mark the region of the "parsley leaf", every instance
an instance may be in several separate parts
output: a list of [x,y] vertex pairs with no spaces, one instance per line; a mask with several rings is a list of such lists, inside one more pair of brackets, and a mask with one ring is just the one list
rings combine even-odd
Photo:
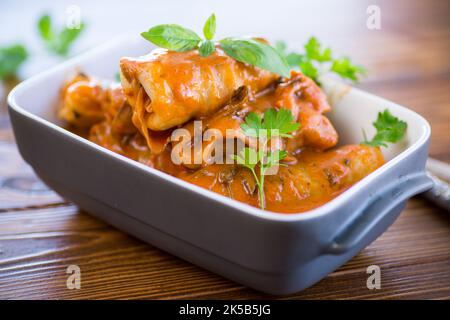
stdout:
[[286,109],[280,109],[278,112],[274,109],[269,109],[264,112],[264,117],[262,120],[255,112],[251,112],[246,116],[245,121],[241,126],[241,128],[244,132],[244,134],[250,137],[270,138],[279,136],[282,137],[293,137],[288,133],[295,131],[300,127],[299,123],[293,121],[292,113]]
[[67,27],[62,30],[59,35],[58,39],[59,40],[55,42],[55,51],[59,54],[63,56],[67,55],[69,51],[70,47],[75,40],[77,39],[84,28],[85,25],[82,23],[78,29],[76,28],[72,29]]
[[59,32],[55,32],[52,26],[51,16],[47,15],[43,15],[38,21],[38,30],[41,37],[44,42],[49,50],[59,55],[63,56],[67,55],[73,42],[77,39],[86,26],[82,22],[78,28],[71,28],[65,27]]
[[243,124],[241,124],[241,128],[244,132],[244,134],[250,137],[256,137],[260,134],[260,130],[263,129],[262,121],[260,117],[255,113],[254,112],[250,112],[246,117]]
[[[267,171],[272,167],[280,165],[279,162],[287,156],[287,152],[283,150],[279,150],[271,151],[266,148],[271,138],[276,137],[291,137],[290,133],[298,129],[300,125],[294,121],[291,111],[286,109],[282,109],[278,111],[274,109],[269,109],[265,111],[263,120],[257,113],[250,112],[244,120],[245,122],[241,124],[241,128],[246,136],[262,139],[262,146],[257,152],[255,149],[246,147],[241,150],[238,154],[233,156],[236,163],[249,169],[252,173],[258,187],[259,195],[259,200],[261,209],[265,209],[264,177]],[[256,174],[256,165],[259,165],[259,176]]]
[[240,151],[238,155],[232,155],[235,161],[236,159],[237,164],[244,166],[253,171],[255,167],[259,161],[259,154],[255,149],[246,147]]
[[366,140],[361,143],[363,144],[376,147],[382,146],[387,147],[387,143],[393,143],[397,142],[403,138],[406,132],[407,128],[407,123],[403,121],[392,115],[388,109],[386,109],[382,112],[379,112],[377,119],[373,124],[377,131],[374,137],[369,141]]
[[366,74],[366,70],[365,68],[361,66],[353,65],[349,59],[349,58],[345,57],[343,58],[334,60],[330,70],[334,72],[343,78],[351,79],[354,83],[358,81],[358,74],[362,74],[362,75]]
[[10,77],[15,75],[20,65],[27,59],[28,55],[27,51],[24,46],[20,45],[21,44],[11,45],[12,46],[0,48],[0,80]]
[[304,45],[306,56],[309,60],[312,60],[320,62],[324,62],[331,61],[332,59],[331,50],[330,48],[326,48],[322,50],[322,47],[315,37],[311,37],[308,42]]
[[306,76],[312,79],[316,82],[318,82],[317,78],[319,75],[319,71],[315,65],[309,60],[304,61],[300,62],[299,66],[302,73]]
[[293,137],[288,133],[295,131],[300,127],[299,123],[293,121],[293,117],[291,111],[286,109],[280,109],[278,112],[274,109],[270,109],[265,111],[263,124],[265,129],[267,130],[267,134],[268,138],[279,136],[284,137]]
[[285,58],[289,66],[293,69],[299,69],[306,76],[312,79],[318,83],[317,79],[323,72],[332,72],[344,79],[348,79],[356,83],[361,75],[366,75],[366,70],[362,66],[354,65],[351,63],[350,59],[346,57],[334,59],[330,48],[322,48],[322,46],[315,37],[311,37],[304,46],[305,54],[292,52],[287,53],[286,49],[287,45],[283,42],[277,42],[277,49]]
[[274,166],[279,165],[279,162],[285,158],[286,158],[287,154],[288,153],[284,150],[277,150],[267,155],[264,165],[267,169]]

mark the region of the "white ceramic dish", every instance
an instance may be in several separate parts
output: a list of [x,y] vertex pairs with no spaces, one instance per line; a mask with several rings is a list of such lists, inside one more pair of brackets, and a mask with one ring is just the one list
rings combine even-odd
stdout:
[[426,176],[424,170],[430,134],[429,124],[419,115],[408,109],[370,94],[325,80],[325,88],[334,106],[330,118],[340,134],[340,144],[357,143],[362,140],[361,127],[370,135],[374,132],[371,124],[379,111],[389,108],[392,113],[409,123],[405,140],[385,151],[387,163],[333,200],[319,208],[300,214],[281,214],[264,211],[230,199],[182,181],[107,150],[60,127],[55,116],[55,107],[61,83],[78,69],[92,75],[112,79],[118,70],[118,62],[121,56],[138,56],[151,50],[149,43],[133,38],[120,38],[23,82],[12,91],[8,99],[14,131],[21,154],[43,180],[62,195],[73,201],[88,212],[139,238],[207,269],[254,288],[273,294],[286,294],[296,292],[313,284],[344,263],[375,239],[391,225],[403,208],[408,198],[431,187],[432,183]]

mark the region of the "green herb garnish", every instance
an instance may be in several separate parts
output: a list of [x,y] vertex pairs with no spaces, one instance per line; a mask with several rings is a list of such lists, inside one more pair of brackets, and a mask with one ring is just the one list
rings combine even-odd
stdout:
[[221,46],[226,54],[238,61],[244,62],[286,77],[290,76],[289,68],[285,60],[280,55],[276,49],[268,45],[257,40],[249,39],[237,39],[227,38],[220,41]]
[[[274,109],[270,109],[265,111],[263,120],[257,113],[250,112],[245,119],[245,123],[241,124],[241,128],[246,136],[259,138],[260,143],[260,147],[258,151],[252,148],[246,147],[241,150],[238,154],[232,157],[238,164],[247,168],[251,171],[257,185],[259,194],[259,200],[261,209],[265,209],[264,177],[269,169],[280,164],[279,162],[287,156],[287,152],[283,150],[276,150],[274,151],[266,150],[271,138],[278,137],[292,137],[291,132],[295,131],[301,126],[294,121],[291,111],[283,108],[278,111]],[[257,167],[259,167],[259,176],[256,172]]]
[[204,40],[200,43],[199,48],[199,54],[204,57],[206,57],[213,53],[215,50],[215,45],[213,41],[209,40]]
[[304,46],[305,53],[287,52],[287,47],[285,43],[280,41],[276,44],[279,51],[285,58],[288,62],[289,66],[294,69],[298,69],[305,75],[318,82],[317,78],[322,74],[328,72],[334,73],[344,79],[348,79],[354,82],[358,82],[360,76],[365,74],[366,70],[361,66],[355,65],[351,63],[350,59],[346,57],[342,58],[334,59],[330,47],[324,48],[322,46],[315,37],[311,37]]
[[207,20],[205,23],[203,30],[204,37],[208,40],[212,40],[215,34],[216,30],[216,19],[215,14],[212,14]]
[[339,75],[340,77],[348,79],[354,81],[352,82],[357,82],[359,81],[358,76],[366,73],[366,71],[364,67],[356,65],[353,65],[349,59],[349,58],[345,57],[343,58],[334,60],[330,70],[335,73]]
[[293,117],[291,111],[286,109],[281,109],[278,111],[274,109],[270,109],[265,111],[263,120],[256,113],[250,112],[245,119],[245,123],[241,124],[241,128],[244,132],[245,135],[252,137],[266,137],[269,139],[273,137],[279,136],[287,138],[291,138],[292,137],[291,133],[299,128],[299,124],[293,121]]
[[[207,20],[203,28],[204,39],[191,30],[175,24],[165,24],[156,26],[140,34],[147,40],[158,46],[172,51],[183,52],[195,49],[198,49],[201,56],[206,57],[213,53],[216,49],[213,39],[215,34],[216,26],[216,18],[213,13]],[[244,39],[226,38],[218,41],[225,53],[234,59],[241,62],[253,65],[262,69],[268,70],[285,77],[289,77],[290,73],[288,64],[279,51],[267,44],[257,40],[251,39]]]
[[141,35],[146,39],[156,45],[160,47],[165,48],[169,50],[180,52],[188,51],[193,49],[197,47],[201,39],[193,30],[187,29],[175,24],[164,24],[153,27],[146,32],[142,32]]
[[299,64],[304,60],[303,55],[299,54],[300,53],[292,52],[288,53],[287,50],[287,46],[285,42],[281,41],[277,41],[275,44],[275,47],[285,59],[290,68],[294,68],[292,69],[298,68]]
[[363,144],[375,147],[383,146],[384,147],[388,147],[387,143],[395,143],[402,139],[406,133],[407,127],[407,123],[403,121],[392,115],[388,109],[386,109],[382,112],[379,112],[377,119],[373,124],[377,131],[373,138],[369,142],[363,130],[365,142],[364,140],[362,143]]
[[322,46],[315,37],[311,37],[305,45],[304,44],[305,54],[306,58],[311,61],[324,62],[331,61],[332,59],[331,49],[329,48],[322,48]]
[[319,71],[317,67],[313,64],[313,62],[309,60],[304,60],[306,61],[301,61],[298,66],[304,75],[314,80],[314,81],[318,83],[318,81],[317,79],[319,75]]
[[28,55],[27,51],[24,46],[20,45],[21,44],[11,45],[12,46],[0,48],[0,80],[16,75],[17,72],[20,65],[27,59]]
[[61,30],[59,32],[55,31],[52,25],[52,21],[50,15],[43,15],[38,22],[38,29],[39,33],[47,48],[52,52],[65,57],[68,53],[70,48],[73,43],[79,36],[85,26],[82,22],[78,28],[71,28],[65,27]]

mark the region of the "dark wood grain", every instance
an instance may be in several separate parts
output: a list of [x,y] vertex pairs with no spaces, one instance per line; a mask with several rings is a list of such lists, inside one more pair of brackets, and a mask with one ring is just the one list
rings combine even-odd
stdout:
[[[58,299],[65,298],[110,299],[149,298],[153,299],[204,298],[233,299],[262,299],[275,298],[244,287],[201,269],[141,242],[68,205],[54,208],[5,212],[0,214],[0,298],[29,299],[35,298]],[[445,298],[450,297],[450,220],[447,213],[432,208],[425,200],[413,199],[397,222],[376,241],[348,263],[314,286],[296,295],[279,297],[283,299],[336,299]],[[73,263],[81,268],[82,286],[81,290],[67,290],[66,285],[66,268]],[[373,264],[381,266],[382,288],[378,290],[367,290],[366,285],[366,268]]]
[[[272,297],[242,286],[190,264],[131,237],[82,212],[52,192],[39,189],[31,193],[5,186],[4,181],[9,177],[33,177],[32,173],[22,162],[14,149],[9,149],[12,138],[9,129],[0,127],[0,167],[0,215],[0,299],[211,299],[269,299],[273,298],[290,299],[450,299],[450,214],[417,197],[409,201],[406,209],[388,231],[353,259],[312,287],[292,296]],[[357,30],[348,38],[336,40],[338,51],[351,52],[355,60],[369,67],[369,76],[359,87],[409,107],[423,115],[432,125],[431,156],[450,163],[450,1],[431,1],[373,1],[382,7],[383,22],[381,31]],[[68,290],[66,286],[66,267],[72,263],[81,267],[82,285],[81,290]],[[367,275],[366,268],[370,265],[380,265],[382,278],[381,290],[368,290],[366,286]]]

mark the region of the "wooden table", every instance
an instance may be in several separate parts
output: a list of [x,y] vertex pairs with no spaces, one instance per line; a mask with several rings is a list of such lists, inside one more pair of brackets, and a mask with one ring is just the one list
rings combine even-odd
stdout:
[[[0,198],[0,299],[134,299],[223,298],[228,299],[275,298],[242,286],[190,264],[131,237],[92,217],[39,184],[14,150],[10,130],[4,127],[0,131]],[[348,38],[336,40],[340,52],[351,52],[354,59],[369,67],[370,75],[362,84],[362,88],[412,108],[426,117],[432,124],[431,156],[450,163],[450,2],[444,1],[389,1],[377,2],[382,10],[382,31],[371,31],[361,27]],[[450,299],[450,214],[417,196],[410,201],[401,216],[388,231],[349,262],[312,287],[295,295],[282,297],[282,299],[401,299],[417,298]],[[66,267],[74,264],[81,268],[81,290],[66,289]],[[370,265],[378,265],[381,269],[381,290],[368,290],[366,268]],[[19,189],[34,190],[30,193]]]

